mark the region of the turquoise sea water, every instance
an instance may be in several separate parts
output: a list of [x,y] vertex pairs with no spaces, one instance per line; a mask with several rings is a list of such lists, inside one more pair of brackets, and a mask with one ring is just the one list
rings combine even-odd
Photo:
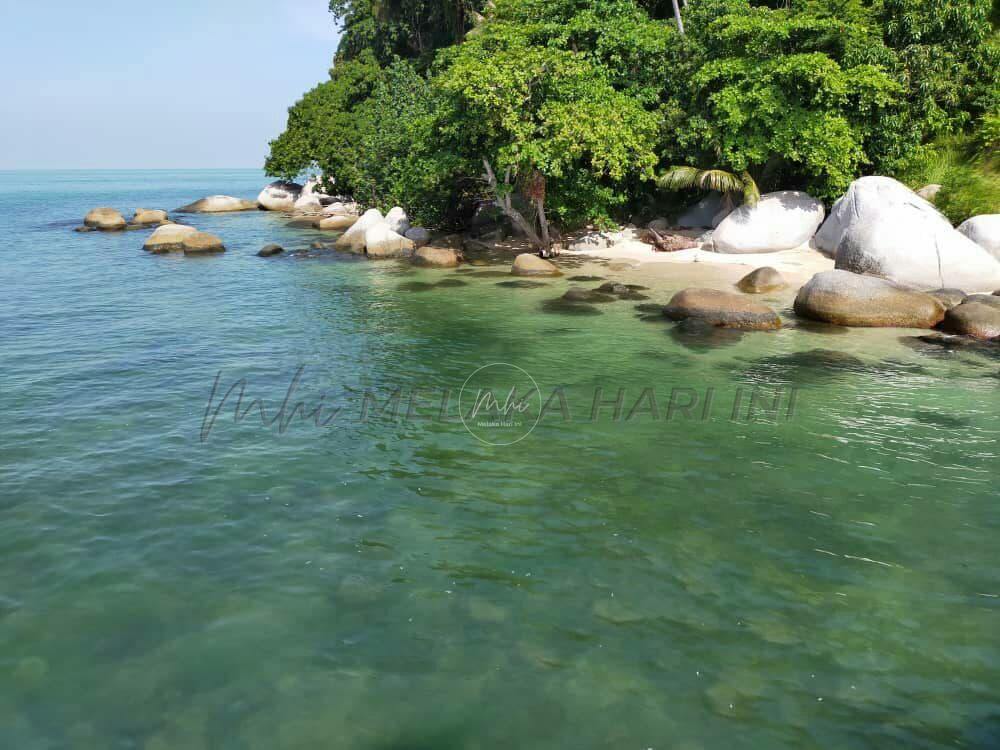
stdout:
[[[0,173],[0,280],[0,748],[58,749],[527,748],[994,748],[1000,744],[1000,446],[1000,358],[990,350],[952,352],[899,340],[913,332],[787,330],[708,345],[636,315],[635,301],[609,303],[581,316],[545,304],[571,285],[563,278],[532,289],[505,286],[497,268],[428,272],[328,254],[260,259],[254,253],[268,241],[303,250],[319,237],[261,212],[184,219],[223,237],[230,251],[217,257],[150,256],[140,249],[146,233],[72,233],[93,206],[172,208],[213,192],[253,198],[265,180],[259,172],[196,172]],[[454,400],[475,370],[496,362],[520,367],[552,402],[534,430],[464,427]],[[242,419],[234,418],[232,396],[213,422],[204,420],[231,385],[246,380]],[[755,387],[762,403],[782,389],[778,411],[745,411]],[[624,388],[620,420],[609,403],[590,419],[597,388],[606,402]],[[255,398],[273,420],[292,388],[284,420],[263,424]]]

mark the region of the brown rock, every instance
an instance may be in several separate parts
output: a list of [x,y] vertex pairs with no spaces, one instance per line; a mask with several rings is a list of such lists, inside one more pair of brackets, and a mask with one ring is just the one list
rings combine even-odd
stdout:
[[162,210],[158,210],[141,208],[137,208],[131,223],[138,225],[143,225],[162,224],[168,220],[167,212]]
[[696,288],[689,288],[676,293],[664,310],[666,316],[674,320],[697,319],[713,326],[746,330],[773,330],[781,327],[780,317],[771,309],[743,295],[710,289]]
[[457,267],[461,261],[459,254],[454,250],[449,248],[430,245],[419,248],[415,251],[412,258],[413,265],[436,268],[448,268]]
[[736,286],[742,291],[749,294],[761,294],[786,288],[787,283],[778,271],[771,267],[763,267],[755,270],[740,280]]
[[968,295],[963,290],[953,289],[937,289],[928,293],[937,299],[944,305],[946,309],[950,309],[962,303]]
[[983,340],[990,340],[1000,338],[1000,306],[993,305],[974,300],[968,300],[948,311],[942,327],[947,332],[969,336]]
[[197,254],[220,253],[226,250],[220,238],[212,234],[204,232],[195,232],[184,237],[183,242],[183,250],[185,254]]
[[557,266],[550,262],[536,255],[528,253],[517,255],[511,269],[512,274],[518,276],[560,276],[562,275]]
[[358,221],[359,217],[355,215],[334,215],[323,219],[315,223],[316,228],[323,230],[344,231],[351,227]]
[[183,250],[184,239],[198,232],[194,227],[177,224],[165,224],[156,229],[145,242],[144,250],[154,253],[162,253]]
[[102,207],[91,210],[86,216],[84,220],[84,226],[103,231],[112,231],[125,230],[127,223],[123,216],[114,208]]
[[272,244],[265,245],[257,254],[260,257],[271,257],[284,253],[284,248],[277,244]]
[[817,274],[799,290],[794,306],[795,312],[802,317],[850,327],[891,327],[932,328],[944,319],[945,306],[933,296],[878,277],[856,274],[843,270],[832,270]]

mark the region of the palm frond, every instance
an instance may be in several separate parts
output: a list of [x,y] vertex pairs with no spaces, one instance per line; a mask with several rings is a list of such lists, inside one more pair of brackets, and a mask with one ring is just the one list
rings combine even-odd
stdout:
[[723,193],[738,192],[742,193],[743,189],[743,181],[736,175],[727,171],[716,169],[706,170],[701,172],[698,185],[702,189],[715,191]]
[[694,167],[686,166],[674,166],[669,168],[657,179],[657,183],[660,188],[671,190],[689,189],[697,186],[701,170]]

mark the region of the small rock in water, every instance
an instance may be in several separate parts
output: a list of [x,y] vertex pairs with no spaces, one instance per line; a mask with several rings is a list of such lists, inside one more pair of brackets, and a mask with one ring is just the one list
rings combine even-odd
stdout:
[[519,276],[558,276],[562,275],[557,266],[545,259],[533,254],[525,253],[516,257],[511,269],[511,274]]
[[270,257],[284,253],[284,248],[277,244],[271,244],[266,245],[256,254],[260,257]]
[[102,207],[91,210],[86,216],[84,220],[84,227],[104,231],[120,231],[126,229],[127,223],[122,215],[114,208]]
[[604,277],[596,276],[578,275],[569,277],[568,280],[572,282],[591,282],[604,281]]
[[548,313],[554,314],[587,316],[588,315],[602,315],[601,311],[593,305],[568,301],[560,299],[548,300],[542,303],[542,311]]
[[710,289],[689,288],[675,294],[664,311],[665,315],[674,320],[680,320],[694,318],[714,326],[744,330],[772,330],[781,328],[781,319],[773,310],[743,295]]
[[729,346],[740,342],[743,337],[743,332],[737,329],[723,328],[715,326],[705,321],[694,318],[687,318],[671,328],[669,334],[673,340],[685,347],[695,351],[703,351],[724,346]]
[[969,419],[958,417],[945,413],[922,410],[914,413],[914,417],[919,423],[951,429],[967,428],[972,423]]
[[212,234],[205,232],[194,232],[196,233],[186,235],[183,240],[183,252],[187,255],[195,255],[217,253],[221,253],[225,251],[224,244],[220,238]]
[[[948,311],[942,326],[943,330],[951,333],[971,336],[977,339],[990,341],[1000,337],[1000,298],[986,295],[978,295],[973,297],[969,297],[961,304]],[[996,300],[995,304],[989,300]]]
[[737,284],[738,288],[746,294],[761,294],[782,289],[787,286],[786,281],[778,271],[771,267],[763,267],[755,270],[741,279]]
[[533,288],[545,287],[548,285],[543,282],[533,281],[525,279],[519,280],[497,282],[496,286],[506,288],[524,289]]
[[570,288],[561,298],[563,301],[573,303],[608,303],[616,301],[614,297],[597,291],[578,288]]

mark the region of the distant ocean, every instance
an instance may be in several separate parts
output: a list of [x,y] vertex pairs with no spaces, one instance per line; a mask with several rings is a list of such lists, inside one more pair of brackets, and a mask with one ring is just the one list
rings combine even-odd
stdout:
[[[92,207],[173,209],[210,193],[253,198],[268,180],[258,170],[233,171],[0,172],[0,487],[0,748],[150,750],[329,748],[988,748],[1000,738],[1000,645],[999,360],[987,350],[945,351],[898,332],[823,333],[802,329],[692,343],[632,301],[598,306],[587,314],[553,303],[574,281],[511,285],[503,265],[430,272],[306,249],[327,237],[264,211],[181,218],[223,238],[229,251],[206,259],[143,253],[144,232],[73,233]],[[478,424],[466,399],[487,379],[503,402],[503,382],[536,384],[542,399]],[[270,241],[284,245],[286,256],[262,260],[255,253]],[[665,302],[671,290],[654,290],[648,303]]]

